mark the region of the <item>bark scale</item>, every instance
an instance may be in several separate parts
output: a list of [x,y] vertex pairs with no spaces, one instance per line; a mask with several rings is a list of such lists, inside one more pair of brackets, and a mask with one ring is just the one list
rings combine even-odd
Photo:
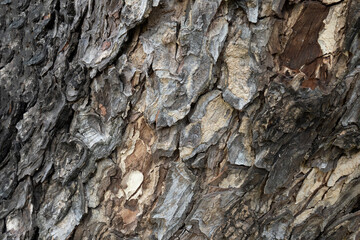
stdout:
[[356,0],[289,1],[279,0],[210,0],[124,0],[117,1],[71,0],[0,0],[0,239],[360,239],[360,65],[360,2]]

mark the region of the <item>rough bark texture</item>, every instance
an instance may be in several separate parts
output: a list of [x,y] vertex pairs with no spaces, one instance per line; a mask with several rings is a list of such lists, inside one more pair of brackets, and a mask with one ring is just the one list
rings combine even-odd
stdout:
[[53,0],[0,0],[0,239],[337,239],[360,239],[360,35],[360,0],[327,0],[317,1],[279,0]]

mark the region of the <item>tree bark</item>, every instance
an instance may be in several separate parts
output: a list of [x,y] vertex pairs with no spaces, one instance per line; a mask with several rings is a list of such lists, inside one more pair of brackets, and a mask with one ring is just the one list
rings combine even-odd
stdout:
[[0,239],[360,239],[360,35],[360,2],[356,0],[323,0],[319,1],[279,0],[134,0],[106,1],[84,0],[0,0]]

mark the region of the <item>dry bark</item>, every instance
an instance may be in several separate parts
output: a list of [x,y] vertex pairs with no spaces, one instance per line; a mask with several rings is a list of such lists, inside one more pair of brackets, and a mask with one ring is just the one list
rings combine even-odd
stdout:
[[319,1],[279,0],[131,0],[109,1],[81,0],[0,0],[0,239],[360,239],[360,35],[360,0],[323,0]]

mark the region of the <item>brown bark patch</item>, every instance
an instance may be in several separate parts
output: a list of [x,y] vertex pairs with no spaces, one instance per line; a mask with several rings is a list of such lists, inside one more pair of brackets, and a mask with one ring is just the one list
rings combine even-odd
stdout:
[[99,104],[100,113],[103,117],[104,116],[107,114],[106,108],[101,104]]
[[305,88],[309,88],[313,90],[318,86],[318,80],[314,78],[309,78],[305,80],[304,80],[301,85],[301,87]]
[[320,3],[316,2],[306,2],[304,8],[293,28],[293,31],[283,53],[281,54],[280,59],[281,63],[286,66],[292,69],[299,69],[303,66],[311,63],[317,58],[322,56],[322,52],[318,42],[317,42],[320,30],[323,28],[323,21],[328,13],[328,8]]

